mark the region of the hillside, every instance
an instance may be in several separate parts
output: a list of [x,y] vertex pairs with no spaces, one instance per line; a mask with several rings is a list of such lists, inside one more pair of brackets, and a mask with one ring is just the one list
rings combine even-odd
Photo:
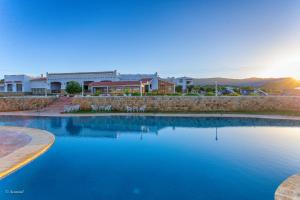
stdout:
[[300,86],[300,82],[292,78],[254,78],[238,79],[218,78],[203,78],[197,79],[198,78],[194,79],[194,85],[214,85],[216,81],[217,81],[219,85],[238,86],[238,87],[247,86],[259,87],[272,89],[277,88],[284,88],[289,89],[294,88]]
[[300,86],[300,81],[297,80],[292,78],[284,78],[286,79],[282,79],[266,83],[261,87],[267,90],[286,90],[293,89]]

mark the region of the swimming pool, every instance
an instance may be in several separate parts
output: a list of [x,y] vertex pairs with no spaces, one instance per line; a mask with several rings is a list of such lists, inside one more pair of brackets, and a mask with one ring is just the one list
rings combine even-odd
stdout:
[[6,125],[23,126],[44,129],[49,131],[56,135],[55,144],[44,154],[26,166],[4,179],[0,183],[0,199],[21,199],[28,200],[37,199],[41,200],[56,199],[114,200],[127,199],[157,200],[176,199],[194,200],[201,199],[207,200],[224,199],[273,199],[274,193],[279,184],[289,176],[300,171],[300,121],[260,119],[224,118],[154,117],[15,117],[1,116],[0,125]]

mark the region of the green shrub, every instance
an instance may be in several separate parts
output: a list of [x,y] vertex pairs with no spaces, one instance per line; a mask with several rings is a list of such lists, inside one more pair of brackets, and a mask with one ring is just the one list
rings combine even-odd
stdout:
[[129,95],[130,93],[130,89],[128,88],[126,88],[123,90],[124,94]]
[[207,96],[215,96],[215,93],[213,92],[208,92],[204,95]]
[[182,91],[182,86],[181,85],[177,85],[175,88],[175,90],[177,93],[181,93]]
[[240,96],[240,94],[239,94],[235,92],[236,93],[231,93],[224,96]]
[[180,93],[174,93],[170,94],[167,94],[167,96],[182,96],[182,94]]
[[195,93],[189,93],[185,94],[185,96],[199,96],[199,94]]
[[134,96],[140,96],[140,93],[139,92],[135,92],[130,95]]
[[82,89],[81,86],[78,82],[74,81],[70,81],[67,85],[66,88],[66,92],[69,94],[76,94],[80,93]]
[[154,90],[152,91],[147,93],[146,95],[149,96],[159,96],[164,95],[160,93],[156,90]]
[[194,85],[188,85],[187,88],[187,92],[189,93],[194,89]]
[[92,95],[95,96],[99,96],[101,94],[99,93],[101,92],[97,91]]

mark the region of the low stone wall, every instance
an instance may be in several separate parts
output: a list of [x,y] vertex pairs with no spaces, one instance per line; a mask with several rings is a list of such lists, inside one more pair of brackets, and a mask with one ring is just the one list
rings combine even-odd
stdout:
[[31,110],[35,110],[39,108],[39,109],[45,107],[55,100],[55,98],[53,97],[3,97],[1,98],[0,99],[0,112],[11,111],[16,111]]
[[292,96],[265,96],[261,97],[251,96],[244,96],[234,97],[230,96],[218,97],[201,97],[187,96],[183,97],[179,96],[150,96],[146,97],[77,97],[73,99],[72,104],[79,104],[82,110],[91,110],[91,104],[106,105],[112,105],[112,109],[115,111],[124,111],[126,106],[135,106],[139,107],[143,105],[147,106],[147,111],[156,112],[208,112],[221,111],[225,112],[248,111],[300,111],[300,97]]
[[19,97],[20,96],[31,95],[31,92],[26,92],[28,93],[22,92],[0,92],[0,97],[9,97],[18,96]]

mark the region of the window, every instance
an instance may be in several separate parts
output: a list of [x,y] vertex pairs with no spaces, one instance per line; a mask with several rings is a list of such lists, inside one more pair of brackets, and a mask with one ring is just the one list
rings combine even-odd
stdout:
[[11,84],[7,84],[7,92],[12,92],[13,90],[13,85]]
[[33,95],[45,95],[46,91],[46,89],[44,88],[32,88],[31,90]]
[[23,91],[22,88],[22,84],[16,84],[16,91],[18,92],[22,92]]

